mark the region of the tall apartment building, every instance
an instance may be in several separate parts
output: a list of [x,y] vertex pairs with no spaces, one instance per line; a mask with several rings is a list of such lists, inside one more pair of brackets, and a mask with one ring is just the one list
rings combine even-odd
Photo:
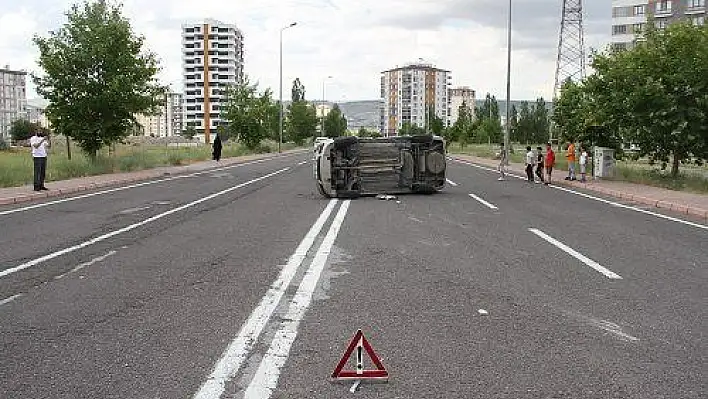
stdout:
[[0,139],[8,140],[10,136],[10,129],[13,122],[18,119],[27,118],[26,111],[26,78],[27,72],[22,70],[11,70],[8,65],[0,69]]
[[425,110],[430,107],[434,107],[435,115],[442,119],[446,126],[449,125],[449,112],[450,104],[448,94],[448,87],[452,78],[450,71],[437,68],[430,64],[420,63],[409,63],[404,66],[381,72],[381,97],[383,101],[380,118],[380,132],[385,137],[397,135],[404,123],[425,127],[427,123]]
[[184,119],[185,127],[194,126],[200,138],[204,138],[205,142],[211,142],[217,127],[224,123],[220,116],[220,104],[224,98],[226,87],[241,82],[243,78],[243,34],[235,25],[227,24],[211,19],[207,19],[198,23],[188,23],[182,25],[182,54],[184,91]]
[[450,109],[449,127],[450,126],[454,125],[459,116],[459,108],[464,103],[473,119],[475,115],[475,111],[476,91],[466,86],[449,89]]
[[180,93],[169,93],[165,98],[155,114],[140,114],[135,116],[140,127],[140,134],[147,136],[158,137],[169,137],[181,135],[182,131],[183,109],[182,103],[183,95]]
[[706,16],[706,0],[612,0],[612,45],[615,49],[622,50],[631,48],[651,17],[658,28],[663,28],[674,20],[690,19],[694,25],[704,25]]

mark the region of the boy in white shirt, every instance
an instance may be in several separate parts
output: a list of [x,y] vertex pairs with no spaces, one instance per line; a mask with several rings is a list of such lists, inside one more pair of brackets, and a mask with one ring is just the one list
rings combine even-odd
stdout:
[[30,139],[30,143],[34,165],[34,191],[38,191],[49,190],[44,185],[46,173],[47,157],[47,147],[51,147],[51,143],[47,132],[36,132]]
[[526,147],[527,150],[525,162],[527,178],[529,183],[534,183],[533,171],[533,167],[535,163],[535,157],[530,145]]
[[580,164],[581,182],[586,182],[586,167],[588,155],[584,146],[581,147]]

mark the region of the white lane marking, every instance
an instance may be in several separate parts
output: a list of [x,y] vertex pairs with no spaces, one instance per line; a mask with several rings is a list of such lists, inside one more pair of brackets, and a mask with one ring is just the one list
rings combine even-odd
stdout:
[[223,353],[206,381],[192,398],[199,399],[217,399],[223,394],[226,382],[234,377],[246,359],[285,293],[296,273],[326,222],[329,218],[338,200],[332,199],[305,236],[265,295],[244,324],[238,334]]
[[361,380],[356,380],[352,386],[349,391],[352,393],[355,393],[357,389],[361,382]]
[[[577,195],[613,206],[638,212],[675,222],[676,222],[706,230],[708,230],[708,225],[704,225],[654,212],[632,206],[619,203],[594,196],[553,184],[549,184],[548,186],[558,190]],[[494,172],[498,172],[497,170],[452,158],[450,159],[454,161],[466,165]],[[521,179],[525,177],[507,173],[510,175]]]
[[21,293],[19,294],[14,295],[2,300],[0,300],[0,306],[7,304],[24,295],[24,294]]
[[154,216],[103,235],[96,237],[74,246],[60,250],[8,269],[0,271],[0,278],[28,268],[60,256],[64,255],[100,242],[112,237],[125,233],[172,214],[194,206],[243,187],[268,178],[284,172],[291,168],[287,167],[260,177],[215,193]]
[[151,208],[151,206],[145,206],[141,207],[138,207],[126,209],[122,211],[118,212],[121,214],[129,214],[136,213],[141,211],[146,210]]
[[304,165],[308,163],[308,161],[303,161],[299,163],[297,164],[299,165]]
[[458,184],[449,179],[446,179],[447,183],[453,186],[453,187],[457,187],[458,185]]
[[470,193],[469,196],[478,201],[489,208],[495,210],[499,209],[494,205],[486,201],[478,196],[474,194]]
[[671,221],[676,222],[706,230],[708,230],[708,225],[704,225],[658,213],[635,207],[627,205],[604,199],[580,192],[575,191],[564,187],[556,186],[551,184],[550,187],[566,192],[581,196],[590,199],[608,204],[617,207],[635,211]]
[[[282,157],[271,157],[247,162],[219,168],[202,171],[189,174],[160,179],[113,188],[63,199],[46,202],[29,206],[4,211],[0,211],[0,216],[2,216],[25,211],[77,200],[111,193],[139,187],[165,182],[192,177],[215,172],[216,171],[231,169],[264,162],[280,158]],[[285,155],[284,158],[292,155]]]
[[63,274],[54,277],[55,281],[62,278],[69,274],[74,273],[84,268],[92,265],[98,262],[102,261],[118,252],[114,250],[110,250],[107,254],[97,257],[86,262],[80,264],[73,268],[69,271]]
[[551,237],[545,233],[535,228],[531,228],[528,230],[540,237],[564,251],[587,265],[611,279],[622,279],[622,277],[589,258],[585,256],[559,241]]
[[254,376],[244,394],[244,399],[267,399],[277,387],[280,371],[286,362],[291,346],[296,338],[299,325],[305,313],[311,302],[312,297],[333,245],[342,225],[351,201],[347,200],[341,206],[327,234],[319,248],[311,264],[290,304],[287,312],[279,329],[276,333]]

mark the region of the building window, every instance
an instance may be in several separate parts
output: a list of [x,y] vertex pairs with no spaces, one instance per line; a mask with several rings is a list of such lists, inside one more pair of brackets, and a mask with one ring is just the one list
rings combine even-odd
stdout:
[[633,33],[637,34],[641,34],[644,28],[645,23],[638,23],[633,25]]
[[633,7],[633,12],[635,16],[640,15],[644,15],[645,13],[645,5],[637,5]]
[[668,24],[666,20],[658,20],[655,25],[657,28],[658,29],[664,29],[666,28]]
[[656,2],[656,12],[659,13],[663,13],[670,12],[672,8],[672,0],[660,0]]
[[695,16],[697,17],[693,17],[692,20],[693,25],[697,26],[701,26],[704,25],[705,21],[705,16]]
[[618,35],[627,34],[627,25],[614,25],[613,28],[613,35]]
[[687,8],[698,8],[705,7],[705,0],[686,0],[686,4]]

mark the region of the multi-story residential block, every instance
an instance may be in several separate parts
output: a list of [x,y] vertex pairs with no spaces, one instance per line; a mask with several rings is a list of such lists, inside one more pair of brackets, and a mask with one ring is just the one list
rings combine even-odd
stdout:
[[673,21],[690,19],[694,25],[704,25],[706,16],[706,0],[612,0],[612,47],[619,50],[631,48],[640,36],[649,20],[653,20],[655,25],[659,28],[663,28]]
[[38,124],[40,126],[46,128],[50,128],[50,124],[45,112],[46,108],[36,100],[32,101],[27,99],[26,112],[26,118],[32,123]]
[[463,102],[474,120],[475,114],[475,110],[476,92],[472,89],[466,86],[453,88],[449,92],[450,106],[449,115],[450,113],[449,124],[450,126],[454,125],[459,116],[459,109],[463,104]]
[[243,78],[243,36],[241,32],[235,25],[227,24],[211,19],[207,19],[197,23],[182,24],[182,54],[184,91],[184,119],[185,127],[194,126],[200,138],[203,137],[205,142],[211,142],[217,127],[224,123],[220,117],[220,105],[223,99],[227,87],[241,82]]
[[9,139],[11,124],[18,119],[27,119],[26,110],[26,78],[27,72],[23,70],[11,70],[8,65],[0,69],[0,139],[5,140]]
[[449,125],[449,112],[450,104],[448,94],[448,87],[452,78],[450,71],[437,68],[430,64],[420,63],[409,63],[404,66],[381,72],[381,97],[383,101],[381,112],[380,132],[385,137],[397,135],[404,123],[425,127],[429,126],[426,110],[432,107],[436,116],[442,119],[445,125]]

